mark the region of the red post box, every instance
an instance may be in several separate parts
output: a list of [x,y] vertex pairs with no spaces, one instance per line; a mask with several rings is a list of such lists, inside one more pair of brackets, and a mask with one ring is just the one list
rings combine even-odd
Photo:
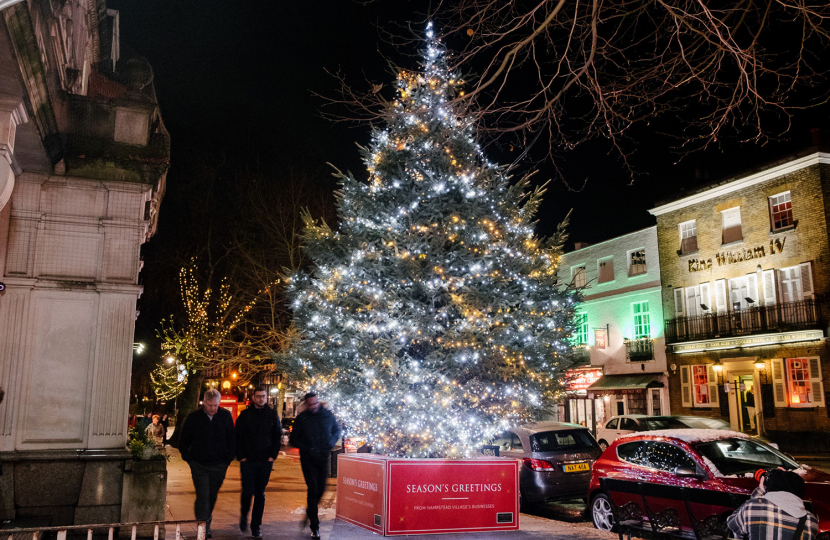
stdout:
[[229,411],[232,415],[233,420],[235,424],[239,411],[239,406],[238,399],[235,395],[231,394],[226,394],[221,396],[220,401],[220,407],[225,409]]

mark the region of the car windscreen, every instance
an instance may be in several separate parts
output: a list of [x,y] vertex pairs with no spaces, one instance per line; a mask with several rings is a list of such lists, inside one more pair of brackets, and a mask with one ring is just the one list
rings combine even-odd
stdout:
[[641,425],[644,423],[648,430],[683,429],[689,428],[688,426],[682,422],[670,417],[650,417],[648,418],[641,418],[640,421]]
[[531,448],[532,452],[551,452],[558,451],[575,452],[588,450],[598,448],[597,442],[591,435],[589,431],[584,429],[573,430],[553,431],[537,433],[530,436]]
[[722,475],[741,475],[747,473],[753,473],[758,469],[766,469],[780,467],[789,470],[798,468],[798,464],[792,461],[766,444],[746,439],[732,438],[726,438],[713,441],[698,443],[693,446],[698,452],[712,462]]

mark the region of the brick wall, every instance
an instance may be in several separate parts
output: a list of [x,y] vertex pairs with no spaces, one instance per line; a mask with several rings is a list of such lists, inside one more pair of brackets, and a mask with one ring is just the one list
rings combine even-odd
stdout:
[[[723,183],[710,189],[709,194],[723,192],[707,199],[707,192],[690,196],[684,205],[682,200],[656,209],[661,273],[663,306],[666,320],[675,317],[674,290],[723,279],[737,278],[757,271],[758,265],[762,270],[787,268],[812,260],[815,296],[822,300],[830,290],[830,243],[828,239],[828,223],[830,219],[830,189],[830,165],[824,163],[830,156],[821,153],[822,159],[815,159],[808,165],[783,164],[758,174],[750,185],[728,192],[730,183]],[[830,392],[830,357],[825,340],[799,344],[741,349],[735,348],[688,354],[667,353],[667,362],[676,366],[669,379],[671,408],[674,414],[689,414],[730,419],[721,408],[690,408],[681,406],[680,366],[756,357],[762,359],[819,356],[825,390]],[[765,419],[766,431],[780,439],[785,432],[803,432],[806,438],[816,434],[823,444],[830,442],[830,418],[825,407],[803,408],[775,407],[774,416]],[[785,191],[791,194],[794,227],[778,232],[771,232],[768,198]],[[740,206],[743,241],[722,245],[722,210]],[[692,219],[696,220],[698,251],[681,256],[679,224]],[[830,317],[826,299],[822,305],[823,331]],[[759,377],[771,383],[770,362]],[[712,303],[716,291],[712,288]]]

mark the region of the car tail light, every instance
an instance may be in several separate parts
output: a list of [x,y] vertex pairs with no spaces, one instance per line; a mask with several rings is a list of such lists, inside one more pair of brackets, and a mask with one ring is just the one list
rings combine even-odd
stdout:
[[544,460],[535,459],[529,458],[524,458],[523,461],[524,466],[534,471],[554,471],[555,469],[554,465],[548,461]]

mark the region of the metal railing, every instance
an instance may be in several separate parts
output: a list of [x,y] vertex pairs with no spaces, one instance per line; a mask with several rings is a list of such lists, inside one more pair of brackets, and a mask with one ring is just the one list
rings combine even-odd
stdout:
[[130,539],[135,540],[139,537],[138,532],[139,528],[146,529],[153,526],[153,540],[159,540],[160,528],[175,525],[175,540],[182,540],[181,529],[182,524],[196,524],[196,540],[205,540],[205,521],[193,520],[183,520],[181,521],[143,522],[108,524],[98,524],[28,528],[6,529],[0,530],[0,535],[6,535],[8,540],[22,540],[28,538],[30,534],[32,540],[43,540],[46,533],[56,533],[55,540],[66,540],[69,533],[86,533],[87,540],[93,540],[93,535],[97,532],[106,532],[108,540],[116,540],[116,529],[129,528],[131,532]]
[[626,352],[629,362],[636,362],[652,360],[654,357],[654,353],[653,340],[649,338],[640,338],[631,340],[626,339],[625,343]]
[[743,336],[754,334],[781,332],[814,328],[821,324],[820,304],[816,298],[801,301],[754,307],[747,309],[708,314],[692,317],[679,317],[665,321],[665,330],[667,343],[673,343],[717,338]]

